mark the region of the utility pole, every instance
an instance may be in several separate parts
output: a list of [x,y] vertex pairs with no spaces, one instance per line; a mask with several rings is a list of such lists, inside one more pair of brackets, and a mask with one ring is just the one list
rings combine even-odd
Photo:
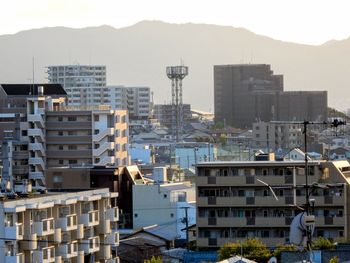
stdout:
[[308,152],[307,141],[307,129],[308,125],[329,125],[332,127],[336,128],[340,125],[344,125],[347,124],[343,121],[336,119],[335,119],[331,122],[312,122],[304,120],[303,122],[289,122],[273,121],[273,123],[282,124],[302,124],[303,126],[304,140],[304,146],[305,156],[304,160],[305,166],[304,164],[305,176],[305,208],[306,212],[305,221],[310,221],[306,225],[306,239],[307,237],[306,245],[306,249],[308,253],[308,262],[312,262],[311,260],[311,256],[312,246],[311,248],[312,240],[312,232],[311,221],[315,221],[314,217],[311,215],[310,202],[310,197],[311,193],[309,193],[308,177],[309,173],[308,164],[308,157],[307,150]]
[[188,209],[191,207],[180,207],[185,210],[185,217],[184,219],[186,227],[186,247],[188,251],[189,237],[188,231],[189,233],[188,224]]

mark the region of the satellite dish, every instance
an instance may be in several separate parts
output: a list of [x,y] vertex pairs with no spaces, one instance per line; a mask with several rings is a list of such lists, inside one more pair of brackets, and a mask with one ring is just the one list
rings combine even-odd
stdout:
[[306,245],[307,237],[307,227],[309,226],[311,231],[311,235],[313,234],[315,225],[315,217],[312,215],[306,215],[306,212],[302,212],[295,216],[290,226],[290,242],[298,246],[304,246]]
[[277,258],[275,257],[271,257],[268,261],[268,263],[277,263]]

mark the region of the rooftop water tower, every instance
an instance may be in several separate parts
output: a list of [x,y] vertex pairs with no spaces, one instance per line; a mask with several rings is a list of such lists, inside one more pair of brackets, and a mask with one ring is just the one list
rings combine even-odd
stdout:
[[183,130],[183,112],[182,108],[183,103],[182,96],[182,81],[188,74],[188,66],[170,66],[166,68],[166,73],[169,79],[171,79],[172,86],[171,91],[172,89],[172,131],[175,137],[177,143],[178,142]]

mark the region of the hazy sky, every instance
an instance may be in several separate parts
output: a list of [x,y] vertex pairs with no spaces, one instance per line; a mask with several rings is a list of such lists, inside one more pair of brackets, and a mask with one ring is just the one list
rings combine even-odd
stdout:
[[0,0],[0,34],[12,34],[22,30],[52,26],[82,27],[106,24],[116,27],[122,27],[131,25],[142,20],[160,20],[175,23],[185,23],[189,22],[228,25],[246,28],[256,33],[266,35],[281,40],[312,44],[319,44],[332,39],[342,39],[350,36],[350,1],[346,0],[175,0],[171,1],[167,0]]

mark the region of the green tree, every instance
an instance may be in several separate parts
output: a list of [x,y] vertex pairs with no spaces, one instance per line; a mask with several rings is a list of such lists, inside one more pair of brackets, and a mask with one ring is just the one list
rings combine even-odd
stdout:
[[155,256],[152,256],[152,258],[148,260],[144,260],[144,263],[162,263],[162,259],[159,257],[156,258]]
[[319,250],[334,249],[335,247],[335,246],[329,239],[322,237],[318,237],[317,239],[313,240],[312,244],[312,248],[315,250]]
[[284,251],[297,251],[297,247],[295,245],[291,244],[287,245],[283,244],[279,244],[274,251],[273,254],[279,261],[281,257],[281,252]]
[[335,256],[331,258],[329,262],[330,263],[339,263],[340,262],[338,257],[336,256]]
[[256,238],[250,238],[252,239],[248,239],[241,243],[239,242],[233,243],[229,243],[220,248],[219,253],[219,259],[222,260],[229,258],[236,255],[241,255],[241,248],[243,252],[243,257],[259,262],[264,262],[268,260],[271,256],[271,254],[264,243],[260,240]]

